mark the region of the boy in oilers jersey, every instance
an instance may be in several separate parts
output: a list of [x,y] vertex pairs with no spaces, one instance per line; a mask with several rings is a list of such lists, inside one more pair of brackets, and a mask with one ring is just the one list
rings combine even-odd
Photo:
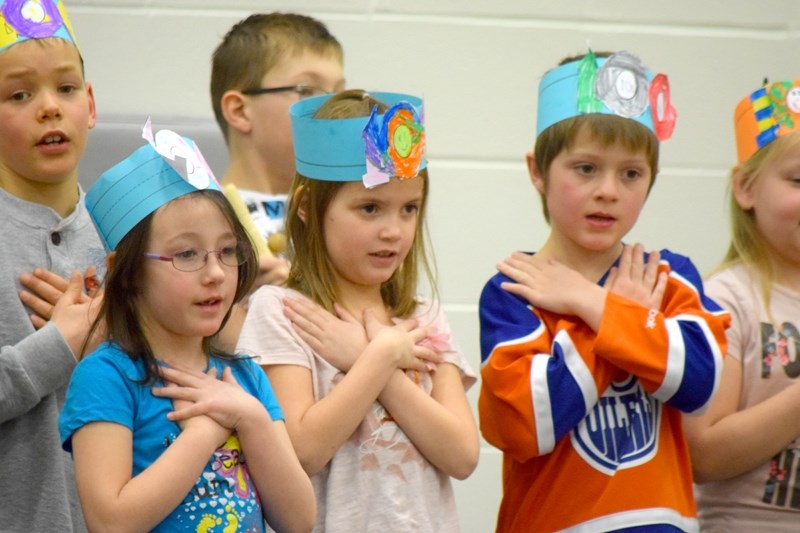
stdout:
[[640,244],[631,246],[622,241],[637,219],[656,177],[659,141],[671,136],[675,118],[666,77],[645,71],[637,57],[625,52],[595,55],[567,59],[544,75],[539,90],[536,145],[527,158],[531,181],[542,197],[545,218],[552,227],[548,238],[535,254],[516,252],[498,265],[499,272],[485,286],[480,301],[482,384],[479,401],[480,428],[486,440],[503,451],[503,496],[496,531],[697,531],[690,462],[681,425],[681,412],[693,412],[706,407],[718,381],[729,316],[704,294],[699,273],[688,258],[666,251],[646,253]]

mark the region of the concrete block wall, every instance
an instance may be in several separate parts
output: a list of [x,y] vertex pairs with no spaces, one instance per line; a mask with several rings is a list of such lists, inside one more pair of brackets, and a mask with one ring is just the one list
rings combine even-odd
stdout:
[[[160,115],[213,121],[208,92],[210,54],[230,25],[252,12],[280,10],[307,13],[324,21],[344,45],[348,87],[412,92],[425,96],[432,184],[430,228],[438,264],[442,299],[459,341],[475,368],[479,367],[477,300],[484,281],[495,272],[495,263],[516,249],[537,249],[547,233],[537,197],[528,180],[523,160],[534,139],[536,94],[539,77],[564,56],[584,52],[587,44],[596,50],[629,50],[637,53],[651,70],[668,73],[679,120],[674,137],[663,145],[659,179],[630,241],[643,241],[647,247],[669,248],[691,256],[702,271],[708,271],[722,257],[729,239],[725,201],[727,175],[735,156],[731,117],[736,102],[764,79],[789,79],[799,75],[800,4],[793,0],[674,0],[667,2],[624,0],[493,0],[407,0],[401,3],[384,0],[66,0],[87,66],[87,77],[94,85],[100,122],[120,116],[152,115],[157,128]],[[469,480],[455,483],[464,532],[492,531],[500,493],[500,455],[485,443],[478,469]],[[469,395],[475,400],[477,387]]]

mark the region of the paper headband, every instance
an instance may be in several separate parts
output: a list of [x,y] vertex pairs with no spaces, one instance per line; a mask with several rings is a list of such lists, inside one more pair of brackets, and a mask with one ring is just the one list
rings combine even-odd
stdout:
[[[169,130],[159,130],[154,137],[149,118],[143,129],[142,137],[150,143],[139,148],[128,157],[104,172],[87,193],[85,199],[88,210],[107,251],[114,250],[122,238],[142,220],[163,205],[181,196],[202,189],[220,190],[220,186],[202,155],[194,142]],[[183,158],[185,165],[177,165],[176,157]]]
[[365,186],[369,188],[388,182],[392,176],[403,179],[416,176],[427,164],[424,156],[426,142],[422,113],[422,99],[410,95],[395,93],[369,93],[373,97],[391,107],[383,115],[377,114],[377,107],[373,109],[371,116],[341,119],[316,119],[312,117],[332,95],[327,95],[301,100],[291,106],[290,111],[296,166],[299,175],[319,180],[334,181],[354,181],[363,180]]
[[53,37],[60,38],[77,45],[74,37],[74,33],[63,2],[59,0],[0,0],[0,52],[14,45],[29,39],[41,39]]
[[737,147],[738,161],[742,163],[751,157],[756,151],[779,137],[795,131],[800,131],[800,79],[792,81],[782,81],[771,83],[767,83],[740,101],[736,108],[734,115],[734,124]]
[[591,50],[583,58],[560,66],[547,72],[539,85],[537,124],[537,135],[550,126],[563,120],[583,114],[594,113],[615,115],[635,120],[650,129],[659,140],[667,140],[672,134],[677,113],[671,103],[668,78],[663,74],[654,75],[643,67],[639,59],[630,53],[622,51],[605,58],[597,58]]

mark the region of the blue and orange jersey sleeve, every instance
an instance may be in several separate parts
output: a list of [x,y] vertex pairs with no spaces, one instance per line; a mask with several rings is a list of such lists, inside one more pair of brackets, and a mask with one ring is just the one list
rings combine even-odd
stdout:
[[661,309],[650,309],[612,293],[608,297],[595,344],[597,355],[638,378],[647,392],[659,400],[687,413],[705,409],[719,382],[726,345],[725,331],[730,323],[729,314],[704,294],[701,276],[688,258],[663,250],[660,270],[668,274],[668,282]]
[[488,442],[520,461],[551,452],[559,440],[579,423],[597,403],[599,394],[610,384],[612,377],[618,370],[606,361],[595,357],[593,349],[596,334],[582,322],[571,317],[540,313],[531,308],[525,300],[502,289],[500,283],[510,280],[499,273],[487,283],[480,298],[480,321],[483,382],[479,398],[480,429]]

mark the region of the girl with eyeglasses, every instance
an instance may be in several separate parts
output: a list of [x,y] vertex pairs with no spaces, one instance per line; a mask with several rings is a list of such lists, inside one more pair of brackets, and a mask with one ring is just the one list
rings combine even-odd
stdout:
[[105,301],[93,328],[106,327],[108,341],[79,362],[69,386],[59,425],[64,449],[73,453],[77,486],[89,530],[117,529],[143,531],[212,530],[265,531],[265,522],[278,531],[309,531],[313,524],[316,506],[311,485],[294,452],[277,401],[263,372],[251,359],[223,353],[215,347],[215,337],[228,318],[232,305],[248,293],[257,269],[257,258],[238,219],[193,144],[166,131],[194,169],[201,169],[186,181],[162,157],[163,147],[153,140],[104,174],[86,196],[87,206],[110,254]]

